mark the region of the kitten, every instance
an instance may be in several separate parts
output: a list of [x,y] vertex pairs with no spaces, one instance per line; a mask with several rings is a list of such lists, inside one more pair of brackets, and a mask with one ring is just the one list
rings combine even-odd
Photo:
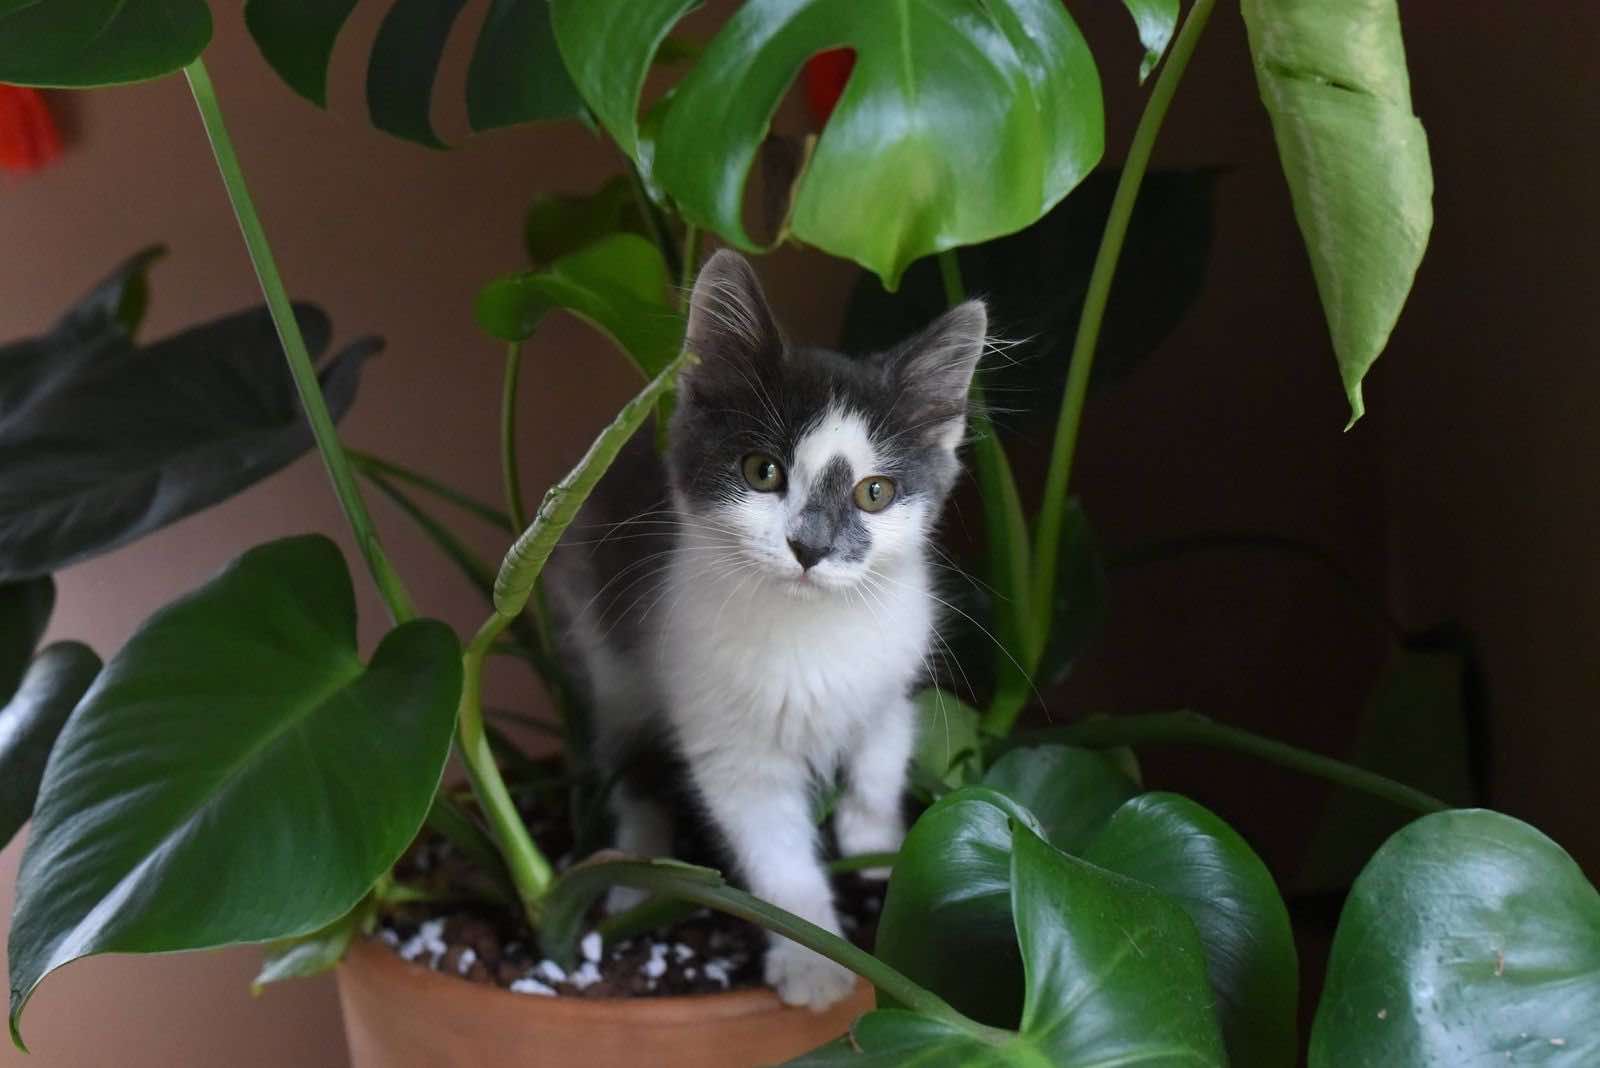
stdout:
[[[595,746],[602,773],[618,773],[611,799],[620,850],[662,856],[673,851],[673,819],[660,785],[668,763],[648,749],[664,741],[750,891],[835,933],[840,931],[813,817],[813,785],[843,776],[833,827],[843,854],[896,850],[903,839],[902,797],[915,726],[910,694],[923,676],[937,605],[926,559],[933,527],[957,474],[971,378],[985,342],[985,305],[969,300],[891,351],[860,360],[784,342],[749,263],[724,250],[711,258],[694,284],[686,345],[700,360],[682,374],[663,470],[643,435],[612,469],[551,562],[548,590],[594,709]],[[773,937],[765,978],[787,1003],[823,1009],[848,995],[854,978],[841,967],[783,938]],[[612,896],[613,909],[639,899],[623,891]]]

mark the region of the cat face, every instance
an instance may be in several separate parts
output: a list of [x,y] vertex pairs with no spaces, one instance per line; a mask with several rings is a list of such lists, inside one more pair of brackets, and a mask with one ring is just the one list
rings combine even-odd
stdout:
[[969,300],[893,350],[858,360],[823,349],[791,347],[782,339],[750,265],[735,252],[721,251],[708,262],[694,285],[686,346],[701,361],[683,373],[667,461],[675,502],[699,541],[727,550],[726,565],[801,596],[845,590],[921,551],[960,468],[954,452],[964,435],[970,379],[982,350],[987,315],[981,302]]

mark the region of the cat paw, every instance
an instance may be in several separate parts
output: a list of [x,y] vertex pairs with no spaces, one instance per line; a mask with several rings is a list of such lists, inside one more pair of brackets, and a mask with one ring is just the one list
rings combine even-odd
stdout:
[[607,915],[612,915],[629,910],[647,900],[650,896],[648,892],[634,887],[617,885],[611,888],[607,894],[604,905],[604,910]]
[[788,1005],[805,1007],[820,1012],[840,1002],[850,994],[857,982],[854,974],[834,962],[788,940],[774,942],[768,951],[765,964],[765,981],[775,989],[780,999]]

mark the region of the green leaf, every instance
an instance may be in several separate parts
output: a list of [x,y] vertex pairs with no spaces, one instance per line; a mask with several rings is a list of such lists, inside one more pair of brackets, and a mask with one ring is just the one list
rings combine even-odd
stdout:
[[950,1023],[903,1010],[885,1009],[867,1013],[856,1022],[850,1035],[802,1057],[786,1062],[784,1068],[904,1068],[998,1068],[1017,1063],[1010,1055]]
[[656,49],[693,0],[644,0],[622,8],[579,0],[551,0],[557,42],[584,100],[626,153],[675,201],[687,219],[750,251],[757,247],[741,221],[745,181],[778,104],[808,57],[827,48],[850,47],[858,57],[849,83],[792,191],[789,233],[800,242],[849,258],[876,272],[892,290],[908,263],[931,253],[1025,228],[1068,193],[1098,160],[1104,148],[1100,83],[1087,44],[1058,0],[1002,0],[977,6],[963,0],[930,0],[914,5],[864,6],[856,0],[755,0],[738,7],[664,104],[649,145],[642,143],[638,119],[640,91]]
[[647,379],[656,375],[678,354],[683,342],[684,319],[668,300],[669,275],[657,247],[635,234],[619,232],[558,259],[542,271],[508,275],[489,283],[478,295],[474,312],[481,328],[502,341],[523,341],[532,335],[547,312],[557,308],[577,314],[609,335]]
[[[475,132],[531,121],[578,117],[583,106],[556,50],[546,0],[494,0],[477,37],[465,87],[470,128]],[[446,147],[433,128],[430,116],[432,96],[445,44],[466,0],[394,0],[375,37],[367,71],[368,108],[374,125],[394,135],[434,148]],[[328,70],[337,39],[355,6],[355,0],[308,3],[303,0],[246,0],[246,24],[266,60],[293,90],[320,107],[326,107]]]
[[1055,847],[1071,853],[1079,853],[1122,805],[1141,791],[1138,783],[1127,775],[1116,756],[1111,753],[1054,745],[1014,748],[999,758],[984,775],[981,783],[1013,800],[1037,818],[1043,835]]
[[0,83],[63,88],[87,88],[148,80],[178,71],[199,56],[212,36],[212,20],[205,0],[0,0]]
[[978,713],[955,696],[935,686],[921,691],[915,698],[918,724],[913,763],[927,778],[952,788],[965,784],[981,758]]
[[1580,1068],[1600,1061],[1600,895],[1567,853],[1537,830],[1510,817],[1481,809],[1426,815],[1396,834],[1376,855],[1352,888],[1333,944],[1325,988],[1312,1031],[1309,1068],[1345,1068],[1352,1065],[1454,1066],[1472,1064],[1532,1064]]
[[[269,315],[263,308],[228,316],[147,346],[135,346],[127,327],[130,303],[152,254],[147,251],[91,293],[45,336],[0,347],[0,455],[6,456],[6,478],[0,486],[0,582],[45,573],[122,545],[232,495],[290,463],[313,445]],[[363,361],[382,346],[376,339],[361,339],[327,361],[320,376],[331,411],[339,418],[351,407]],[[324,312],[303,304],[295,310],[312,353],[326,350],[331,327]]]
[[1104,559],[1080,499],[1068,498],[1063,511],[1054,600],[1051,608],[1045,645],[1037,674],[1041,685],[1056,685],[1065,679],[1072,666],[1103,632],[1109,612],[1109,593]]
[[100,670],[100,660],[89,648],[74,641],[51,644],[37,655],[15,689],[3,691],[10,701],[0,708],[0,848],[4,848],[32,814],[38,789],[53,745],[81,697]]
[[265,949],[261,968],[251,984],[251,994],[259,995],[268,984],[296,978],[307,978],[332,970],[344,956],[352,940],[372,919],[375,899],[369,894],[351,911],[325,927],[309,935],[272,944]]
[[1330,3],[1325,0],[1244,0],[1242,7],[1258,82],[1273,128],[1299,226],[1305,239],[1354,423],[1364,412],[1361,381],[1384,347],[1408,295],[1431,231],[1433,182],[1425,131],[1413,113],[1397,0]]
[[548,265],[618,232],[628,232],[648,236],[647,226],[639,210],[630,179],[624,175],[617,175],[608,180],[593,193],[573,196],[554,194],[536,198],[530,207],[525,224],[525,244],[530,257],[536,266]]
[[[1100,168],[1040,221],[1019,233],[960,250],[957,258],[968,290],[985,295],[994,336],[1007,340],[1001,357],[986,359],[979,378],[1001,409],[996,428],[1004,435],[1025,433],[1054,426],[1069,363],[1069,355],[1097,249],[1120,173],[1117,168]],[[1090,388],[1101,389],[1121,381],[1166,341],[1201,294],[1210,260],[1218,170],[1153,170],[1141,183],[1102,326]],[[850,352],[880,351],[915,332],[946,308],[946,298],[936,265],[930,261],[913,264],[897,293],[888,293],[874,276],[861,275],[847,305],[840,346]]]
[[1198,931],[1231,1064],[1257,1068],[1290,1068],[1297,1063],[1297,955],[1287,910],[1269,871],[1238,833],[1202,806],[1173,794],[1149,792],[1122,805],[1080,853],[1084,860],[1151,886],[1184,909]]
[[[1456,806],[1467,806],[1481,799],[1479,768],[1486,762],[1471,701],[1473,672],[1470,642],[1460,628],[1446,627],[1428,633],[1406,636],[1369,699],[1349,762],[1368,770],[1402,781]],[[1310,841],[1297,883],[1303,893],[1338,892],[1348,887],[1383,842],[1414,815],[1366,792],[1342,787],[1333,793]]]
[[24,581],[0,585],[0,698],[8,698],[15,692],[44,633],[53,610],[55,599],[55,586],[52,578],[47,575]]
[[17,884],[17,904],[9,942],[12,1033],[20,1045],[19,1014],[44,975],[75,959],[106,952],[167,952],[300,937],[321,929],[350,910],[405,849],[423,822],[448,757],[461,684],[460,647],[449,628],[435,621],[412,621],[388,633],[365,667],[357,657],[355,607],[349,575],[337,548],[321,535],[270,542],[243,555],[213,580],[152,616],[104,670],[57,740],[41,789]]
[[1140,66],[1139,79],[1141,83],[1145,81],[1163,56],[1175,32],[1179,11],[1179,0],[1123,0],[1125,6],[1133,17],[1137,26],[1140,40],[1146,50]]

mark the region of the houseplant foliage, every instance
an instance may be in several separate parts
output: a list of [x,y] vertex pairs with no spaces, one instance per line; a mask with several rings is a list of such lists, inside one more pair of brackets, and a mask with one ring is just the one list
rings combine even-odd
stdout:
[[[473,129],[572,116],[610,135],[630,168],[591,196],[539,202],[527,222],[532,268],[491,281],[473,309],[487,334],[505,344],[501,508],[379,458],[346,451],[335,429],[373,342],[356,342],[316,370],[331,330],[319,311],[289,302],[202,60],[211,14],[200,0],[0,1],[0,81],[82,88],[186,72],[268,305],[146,346],[136,340],[151,253],[127,262],[44,336],[0,350],[0,439],[36,482],[66,481],[86,504],[40,511],[37,492],[0,500],[0,841],[33,814],[10,943],[12,1037],[31,992],[53,968],[84,955],[274,942],[262,982],[330,967],[376,911],[399,896],[390,868],[425,822],[480,867],[488,896],[518,910],[554,959],[569,959],[595,897],[619,883],[755,921],[841,962],[876,985],[880,1007],[801,1064],[1295,1064],[1297,967],[1284,903],[1262,862],[1221,818],[1187,799],[1145,788],[1130,747],[1179,743],[1228,747],[1296,768],[1424,817],[1390,838],[1354,883],[1310,1045],[1311,1064],[1430,1064],[1454,1048],[1513,1053],[1538,1038],[1544,1063],[1585,1064],[1597,1051],[1578,1024],[1595,1013],[1595,892],[1554,844],[1506,816],[1454,810],[1400,783],[1182,712],[1085,720],[1032,735],[1015,732],[1018,715],[1097,633],[1107,577],[1090,522],[1068,483],[1096,353],[1123,363],[1154,347],[1199,286],[1211,175],[1146,176],[1154,142],[1215,3],[1127,0],[1153,84],[1123,167],[1073,194],[1104,153],[1100,75],[1068,12],[1054,0],[935,0],[914,13],[838,0],[749,0],[703,45],[667,45],[691,1],[495,0],[476,37],[466,96]],[[559,872],[528,835],[502,772],[515,761],[485,718],[480,677],[490,655],[524,657],[548,683],[575,769],[583,771],[583,706],[562,672],[539,595],[542,564],[622,445],[667,406],[684,353],[678,290],[693,276],[703,232],[750,251],[769,246],[745,230],[743,190],[780,98],[814,54],[841,47],[855,60],[816,139],[795,169],[775,236],[853,260],[870,271],[854,320],[914,316],[978,283],[1073,339],[1060,377],[1029,385],[1028,407],[1056,414],[1042,505],[1027,517],[1000,439],[979,411],[972,464],[984,500],[989,603],[977,608],[990,668],[959,694],[930,689],[913,781],[924,809],[897,857],[846,858],[846,864],[893,863],[879,938],[871,954],[730,886],[716,870],[603,855]],[[1394,0],[1244,0],[1251,52],[1351,406],[1403,303],[1431,224],[1426,142],[1411,110]],[[105,668],[81,645],[37,646],[50,610],[50,570],[119,545],[241,489],[315,444],[395,626],[364,662],[355,648],[351,580],[333,544],[313,535],[251,548],[213,580],[155,614]],[[567,476],[530,508],[515,466],[516,385],[527,346],[552,311],[574,313],[603,331],[639,370],[643,385]],[[368,60],[368,107],[381,129],[438,148],[427,110],[445,37],[463,5],[394,0]],[[465,641],[418,615],[366,509],[358,474],[401,503],[489,601],[485,623]],[[324,105],[328,59],[354,4],[249,0],[245,19],[265,58],[297,93]],[[111,437],[71,426],[74,412],[114,416],[106,396],[146,388],[148,424]],[[463,508],[508,536],[498,569],[430,510],[435,498]],[[1055,266],[1065,292],[1027,292],[1001,270],[1020,248]],[[474,802],[463,806],[437,788],[452,744],[466,766]],[[644,98],[645,74],[668,53],[677,61],[668,91]],[[160,485],[159,508],[133,509],[138,486]],[[208,908],[191,908],[203,867]],[[1175,233],[1188,252],[1162,257]]]

